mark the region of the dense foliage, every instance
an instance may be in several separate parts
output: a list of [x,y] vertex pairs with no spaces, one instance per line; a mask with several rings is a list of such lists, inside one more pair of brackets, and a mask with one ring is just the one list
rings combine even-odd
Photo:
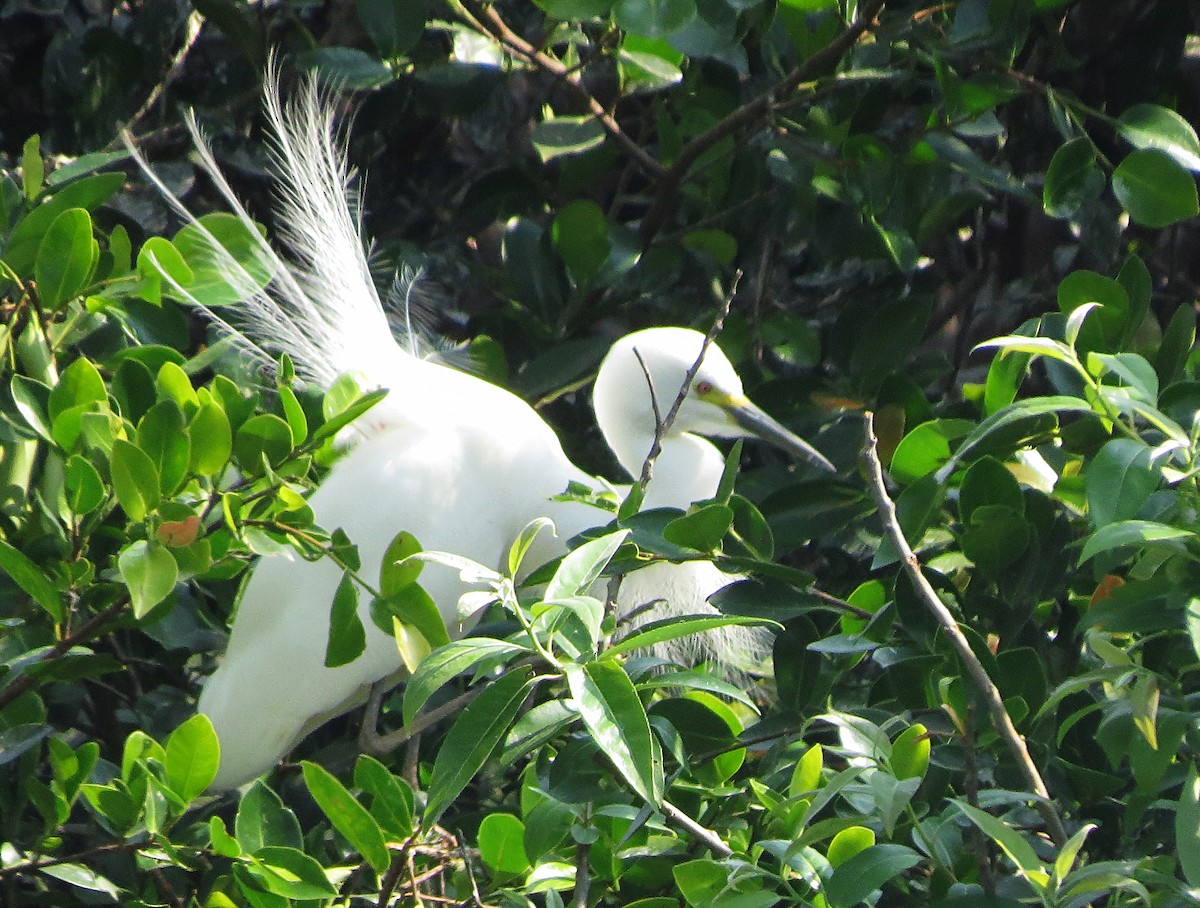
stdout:
[[[29,0],[0,13],[0,554],[0,900],[7,906],[380,904],[726,906],[1193,904],[1200,889],[1200,597],[1200,360],[1194,349],[1199,28],[1194,5],[1173,0],[957,0],[935,4],[790,0],[370,0],[275,4],[170,0],[138,7]],[[759,404],[813,440],[841,469],[829,482],[751,445],[735,449],[719,497],[677,514],[597,510],[597,531],[523,587],[514,582],[530,536],[516,540],[508,563],[478,569],[496,603],[474,637],[439,648],[378,709],[333,721],[239,797],[206,797],[217,757],[211,725],[194,713],[196,691],[221,654],[239,587],[258,555],[288,546],[343,567],[347,581],[330,607],[329,661],[355,658],[354,599],[419,596],[413,570],[386,571],[379,590],[361,589],[354,539],[314,523],[304,497],[338,455],[337,432],[377,400],[347,380],[329,388],[296,387],[287,358],[268,379],[244,367],[171,289],[175,283],[214,307],[237,302],[197,239],[140,176],[117,139],[121,122],[196,212],[219,206],[189,161],[183,109],[194,108],[236,184],[272,236],[269,160],[256,124],[260,77],[271,47],[290,72],[311,68],[345,92],[381,289],[404,266],[422,266],[437,306],[429,329],[466,343],[477,370],[535,404],[581,467],[620,480],[590,414],[588,383],[612,336],[652,323],[709,326],[736,285],[720,341]],[[685,620],[621,640],[592,580],[633,570],[647,558],[708,559],[750,576],[718,596],[729,615],[774,621],[774,674],[743,691],[699,667],[655,665],[641,644],[701,627]],[[215,212],[204,221],[236,254],[250,257],[236,221]],[[435,646],[445,629],[417,624]]]

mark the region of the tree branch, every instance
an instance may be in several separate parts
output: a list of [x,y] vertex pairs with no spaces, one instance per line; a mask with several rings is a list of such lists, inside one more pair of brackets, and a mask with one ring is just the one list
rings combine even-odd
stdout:
[[775,107],[786,100],[802,84],[836,63],[874,24],[885,0],[868,0],[854,22],[827,46],[813,54],[767,91],[737,109],[704,132],[690,140],[681,150],[673,163],[661,176],[659,188],[650,207],[642,221],[641,236],[643,247],[648,246],[661,229],[670,215],[684,177],[699,158],[720,141],[745,127],[766,119]]
[[954,617],[924,575],[917,557],[908,543],[899,524],[895,506],[887,491],[878,454],[872,414],[868,411],[865,415],[865,441],[862,454],[869,485],[888,539],[900,555],[904,567],[919,597],[939,623],[974,682],[983,693],[995,729],[1007,745],[1032,792],[1037,796],[1033,804],[1041,815],[1054,842],[1060,846],[1066,842],[1067,836],[1061,820],[1051,801],[1049,792],[1006,708],[999,690],[974,652]]
[[481,31],[491,36],[509,51],[534,66],[563,81],[596,118],[608,135],[615,140],[649,176],[659,178],[667,173],[666,168],[628,135],[624,131],[611,112],[585,87],[580,72],[569,68],[559,60],[535,47],[510,28],[492,5],[481,6],[476,0],[452,0],[452,4]]
[[0,691],[0,710],[36,685],[36,678],[30,674],[30,670],[61,657],[74,647],[96,635],[100,629],[118,616],[128,602],[128,594],[123,594],[102,611],[95,615],[77,631],[61,639],[40,659],[24,668],[25,672]]

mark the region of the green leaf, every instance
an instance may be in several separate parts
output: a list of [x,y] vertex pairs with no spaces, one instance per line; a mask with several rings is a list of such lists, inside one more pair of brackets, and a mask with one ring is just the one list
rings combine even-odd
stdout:
[[549,15],[561,21],[568,21],[578,19],[587,19],[607,16],[614,0],[533,0],[536,4]]
[[931,750],[931,743],[928,729],[920,723],[914,723],[893,741],[890,765],[897,779],[923,778],[928,768]]
[[831,908],[848,908],[864,900],[887,882],[920,862],[920,854],[905,846],[894,844],[882,844],[871,846],[849,858],[835,870],[823,890]]
[[1190,886],[1195,887],[1200,886],[1200,780],[1195,763],[1190,763],[1177,806],[1175,822],[1175,845],[1184,877]]
[[319,443],[335,435],[352,422],[364,414],[385,398],[388,393],[387,389],[380,389],[357,396],[347,402],[336,381],[322,401],[322,410],[326,420],[311,436],[310,443]]
[[235,834],[243,851],[254,852],[267,845],[301,848],[303,844],[302,831],[295,814],[285,806],[279,796],[261,780],[256,780],[239,800],[235,823]]
[[379,589],[385,596],[397,593],[418,581],[424,563],[417,559],[410,559],[410,556],[423,550],[419,542],[409,531],[400,531],[389,544],[381,560]]
[[279,846],[265,846],[252,854],[249,870],[271,893],[288,899],[305,900],[328,899],[337,895],[337,890],[328,879],[320,863],[299,849]]
[[406,54],[416,46],[424,32],[427,11],[425,3],[414,0],[399,2],[392,0],[358,0],[357,4],[359,20],[378,51],[383,57],[398,57]]
[[544,164],[560,156],[580,154],[602,145],[606,135],[603,126],[593,117],[559,117],[549,120],[542,120],[535,125],[531,137],[531,143]]
[[161,493],[156,468],[150,457],[135,445],[122,439],[115,439],[110,457],[111,477],[115,494],[130,520],[139,522],[160,503]]
[[851,858],[876,844],[875,834],[870,828],[854,825],[841,830],[832,839],[827,850],[827,858],[831,866],[835,869],[845,863]]
[[41,190],[44,176],[44,163],[40,153],[40,137],[37,133],[28,137],[23,146],[21,165],[22,163],[23,190],[26,198],[31,200],[37,197]]
[[634,650],[647,648],[661,642],[688,636],[723,627],[736,626],[756,626],[773,625],[774,622],[762,618],[734,615],[716,615],[712,616],[680,616],[647,623],[641,626],[604,651],[601,658],[607,660]]
[[1141,149],[1157,149],[1171,156],[1179,165],[1192,171],[1200,171],[1200,142],[1194,129],[1184,118],[1174,111],[1156,104],[1138,104],[1126,110],[1118,119],[1117,128],[1121,135],[1135,147]]
[[272,467],[276,467],[291,454],[294,445],[292,431],[287,422],[271,414],[259,414],[248,419],[239,427],[234,437],[233,449],[241,467],[249,472],[256,474],[260,472],[263,457]]
[[732,525],[734,517],[733,509],[725,505],[712,504],[701,507],[670,522],[663,528],[663,536],[668,542],[705,552],[712,552],[718,549],[722,540]]
[[495,872],[503,874],[523,874],[530,868],[530,862],[524,847],[525,826],[517,816],[506,813],[491,813],[484,818],[479,827],[478,840],[481,859]]
[[953,805],[965,814],[981,831],[995,842],[1015,864],[1021,874],[1038,890],[1044,888],[1044,884],[1039,881],[1045,872],[1043,867],[1032,847],[1018,831],[992,815],[969,804],[955,800]]
[[63,620],[63,608],[60,594],[39,567],[21,552],[4,541],[0,539],[0,568],[28,595],[52,617],[56,623]]
[[1024,499],[1019,483],[1009,470],[996,458],[988,456],[979,459],[964,474],[959,494],[959,519],[965,524],[970,524],[972,514],[977,507],[988,505],[1004,505],[1017,514],[1024,514]]
[[189,803],[206,790],[216,777],[220,758],[219,741],[208,716],[198,713],[176,728],[168,738],[165,749],[165,769],[169,786],[185,803]]
[[121,552],[118,558],[118,569],[122,580],[129,590],[135,617],[141,619],[171,593],[178,579],[178,567],[175,559],[166,548],[157,543],[140,540],[134,542]]
[[608,235],[608,222],[603,212],[597,204],[590,200],[576,200],[563,207],[555,218],[551,230],[552,243],[570,272],[577,286],[587,285],[605,263],[611,251],[611,245]]
[[187,474],[191,455],[189,435],[186,429],[183,413],[174,400],[163,400],[152,406],[138,423],[136,441],[138,448],[150,457],[157,471],[162,492],[167,495],[173,494],[182,483]]
[[325,668],[334,668],[353,662],[365,651],[366,645],[365,627],[358,615],[358,589],[350,572],[345,572],[335,592],[330,611],[329,632],[324,660]]
[[10,388],[16,409],[27,425],[46,441],[53,442],[53,436],[48,414],[48,403],[53,390],[44,383],[20,374],[12,376]]
[[186,297],[186,293],[176,289],[191,284],[194,280],[194,276],[176,247],[163,237],[152,236],[142,245],[137,258],[137,270],[142,282],[138,289],[141,298],[156,306],[162,306],[162,283],[166,280],[169,294]]
[[1142,546],[1157,543],[1177,544],[1196,535],[1190,531],[1151,521],[1137,520],[1127,520],[1109,524],[1101,528],[1086,541],[1080,556],[1080,564],[1101,553],[1125,546]]
[[515,578],[519,572],[520,566],[537,537],[543,529],[549,528],[554,533],[554,523],[549,518],[539,517],[527,524],[521,531],[510,547],[507,560],[508,575]]
[[99,247],[92,234],[92,223],[88,212],[81,208],[70,208],[58,215],[47,230],[38,249],[34,269],[41,301],[44,308],[52,310],[78,295],[87,286],[99,255]]
[[371,814],[380,824],[383,830],[392,840],[401,841],[411,835],[414,829],[414,799],[412,791],[404,781],[391,773],[382,763],[367,755],[360,755],[355,766],[354,777],[355,785],[372,795]]
[[964,555],[974,563],[981,573],[993,580],[1001,580],[1001,572],[1019,560],[1027,548],[1030,537],[1030,526],[1022,516],[1005,505],[981,505],[973,511],[970,525],[965,528],[960,540]]
[[1066,143],[1056,151],[1047,170],[1043,193],[1043,206],[1046,213],[1054,218],[1070,218],[1084,205],[1098,198],[1103,191],[1105,182],[1104,177],[1095,164],[1095,155],[1090,141],[1083,136]]
[[557,568],[543,595],[545,600],[567,599],[584,594],[599,577],[628,534],[629,530],[620,530],[586,543],[567,554]]
[[216,400],[210,399],[200,404],[187,427],[191,443],[188,470],[202,476],[215,476],[227,462],[232,452],[232,433],[229,420],[224,410]]
[[68,506],[75,515],[84,515],[96,509],[106,498],[106,493],[101,476],[94,466],[83,455],[75,454],[67,462],[64,477]]
[[209,820],[209,839],[214,852],[224,857],[236,858],[241,856],[243,851],[237,839],[229,834],[223,820],[216,816],[211,816]]
[[[383,617],[390,616],[403,627],[414,630],[420,634],[430,650],[443,646],[450,642],[446,626],[437,605],[420,585],[412,583],[388,595],[374,599],[371,604],[371,615],[377,626],[381,624],[391,629]],[[409,671],[415,670],[416,665],[409,665]]]
[[42,237],[59,214],[71,208],[82,208],[90,211],[104,202],[125,183],[127,175],[123,172],[96,174],[74,182],[57,191],[48,199],[35,207],[14,229],[4,252],[4,260],[22,278],[31,274]]
[[205,215],[180,229],[171,242],[170,248],[174,254],[161,247],[156,247],[156,260],[172,277],[172,283],[182,285],[193,299],[209,307],[235,305],[255,291],[265,286],[275,271],[275,260],[264,247],[262,237],[235,215],[227,212],[216,212]]
[[505,641],[479,637],[451,642],[437,649],[422,661],[405,687],[403,705],[403,720],[406,725],[410,724],[433,693],[454,677],[468,670],[483,660],[519,656],[529,651],[525,648]]
[[333,825],[370,864],[375,871],[381,873],[387,869],[391,860],[383,833],[375,819],[346,789],[336,778],[319,765],[305,761],[301,763],[305,782],[314,799],[329,818]]
[[696,18],[697,12],[696,0],[616,0],[613,9],[613,16],[619,28],[632,33],[653,37],[665,36],[683,27]]
[[651,805],[659,806],[663,795],[663,774],[662,759],[652,735],[645,710],[630,679],[619,663],[610,659],[584,664],[569,663],[563,666],[569,690],[584,723],[596,744],[635,791]]
[[892,456],[889,471],[898,482],[909,484],[937,470],[949,461],[951,456],[950,442],[966,435],[973,428],[968,421],[955,419],[943,419],[930,421],[917,426],[902,438]]
[[532,688],[531,673],[528,668],[508,672],[488,687],[460,713],[451,727],[436,757],[430,779],[424,821],[427,826],[433,825],[490,757],[504,737]]
[[1140,441],[1124,438],[1107,441],[1088,466],[1085,480],[1087,502],[1092,523],[1097,529],[1119,521],[1133,519],[1159,485],[1160,476],[1153,466],[1151,449]]
[[1200,212],[1200,203],[1194,178],[1166,153],[1155,149],[1132,151],[1115,170],[1112,177],[1114,193],[1133,219],[1140,224],[1154,228],[1162,228],[1194,216]]
[[107,391],[102,377],[94,364],[84,357],[80,357],[70,364],[62,373],[58,382],[50,393],[48,404],[48,413],[51,423],[55,422],[62,413],[71,408],[88,406],[94,404],[107,405]]

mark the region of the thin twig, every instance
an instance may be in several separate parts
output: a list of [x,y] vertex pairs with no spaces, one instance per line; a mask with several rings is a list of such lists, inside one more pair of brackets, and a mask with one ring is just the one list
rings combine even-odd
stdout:
[[510,28],[493,5],[482,6],[473,0],[456,1],[451,3],[481,31],[489,34],[511,52],[564,82],[588,108],[608,134],[652,177],[663,177],[668,170],[635,141],[626,134],[609,110],[594,97],[584,84],[579,71],[568,67],[556,58],[538,49]]
[[[656,426],[653,444],[643,464],[641,473],[635,486],[643,495],[652,477],[654,464],[662,450],[662,443],[674,423],[680,409],[702,364],[708,349],[722,329],[725,319],[729,313],[742,273],[739,269],[735,274],[730,288],[724,299],[721,310],[702,342],[699,354],[687,372],[671,407],[662,419],[658,419],[657,403],[655,403]],[[653,401],[655,392],[647,370],[646,375]],[[638,361],[646,368],[639,354]]]
[[1022,738],[1008,713],[999,690],[974,652],[955,619],[924,575],[917,557],[908,543],[899,524],[894,503],[888,494],[877,450],[877,442],[873,425],[873,414],[865,412],[865,441],[862,453],[868,480],[886,535],[898,553],[916,592],[941,626],[972,679],[983,694],[995,729],[1007,745],[1032,792],[1037,796],[1033,803],[1041,815],[1053,840],[1060,846],[1066,842],[1067,836],[1061,820],[1050,798],[1049,792]]
[[572,908],[588,908],[588,903],[590,888],[590,842],[578,842],[576,846],[575,865],[576,872],[575,881],[575,887],[572,902]]
[[720,141],[745,127],[765,120],[777,105],[787,100],[798,87],[838,61],[873,26],[885,0],[868,0],[854,22],[825,47],[813,54],[764,93],[743,105],[686,144],[661,178],[659,188],[642,222],[641,237],[643,246],[648,246],[665,223],[673,207],[684,177],[701,156]]
[[[449,716],[455,714],[481,694],[488,686],[485,684],[474,687],[436,708],[415,718],[411,723],[386,735],[379,735],[375,724],[365,722],[360,733],[360,744],[366,752],[375,756],[379,756],[389,753]],[[372,715],[377,721],[378,715],[377,706]]]
[[126,124],[126,128],[131,130],[137,122],[147,115],[165,91],[168,85],[178,77],[182,71],[187,57],[199,36],[204,20],[200,13],[193,11],[187,19],[184,38],[181,46],[171,61],[171,65],[160,81],[156,84],[143,103]]
[[36,679],[29,671],[34,668],[60,658],[76,645],[88,640],[113,619],[117,617],[128,603],[128,594],[122,594],[102,611],[94,616],[77,631],[61,639],[40,659],[25,667],[25,672],[0,692],[0,710],[37,684]]
[[722,857],[730,857],[733,853],[732,849],[714,832],[701,825],[675,806],[664,800],[661,806],[662,812],[671,820],[699,839],[715,853]]

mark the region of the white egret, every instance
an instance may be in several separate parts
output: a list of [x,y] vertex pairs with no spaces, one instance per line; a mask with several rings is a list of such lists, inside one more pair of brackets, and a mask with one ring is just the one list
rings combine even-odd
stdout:
[[[427,550],[445,550],[498,567],[518,532],[535,517],[551,517],[558,528],[558,539],[535,553],[544,560],[562,553],[565,540],[600,521],[596,510],[580,503],[551,500],[571,483],[597,483],[570,462],[550,426],[520,398],[482,380],[419,357],[394,340],[371,278],[332,110],[310,80],[285,109],[273,77],[266,86],[266,106],[281,184],[275,213],[293,260],[285,265],[261,236],[229,187],[194,123],[190,123],[201,164],[258,243],[257,253],[275,275],[265,290],[137,159],[149,176],[210,245],[212,258],[243,297],[229,335],[251,356],[270,360],[268,351],[288,352],[303,377],[326,388],[340,372],[353,371],[392,393],[355,425],[360,438],[335,465],[308,501],[320,526],[343,529],[359,549],[364,580],[375,585],[384,548],[400,529],[409,530]],[[284,551],[261,558],[243,589],[224,660],[205,684],[197,709],[211,718],[221,744],[221,765],[213,790],[233,788],[266,771],[310,729],[361,702],[371,684],[396,674],[403,666],[394,639],[378,630],[360,605],[367,636],[365,653],[344,667],[324,667],[330,604],[343,572],[326,558],[312,563]],[[647,505],[682,507],[715,494],[724,458],[703,436],[763,436],[829,471],[827,460],[747,401],[735,369],[716,346],[710,346],[666,439],[647,493]],[[702,335],[687,329],[657,327],[618,340],[601,365],[594,392],[599,425],[623,467],[636,476],[654,440],[656,424],[648,379],[661,401],[671,402],[701,350]],[[714,611],[705,599],[732,579],[709,563],[656,564],[627,576],[617,605],[624,610],[662,599],[650,616]],[[460,632],[454,607],[467,588],[455,573],[430,566],[420,579],[453,633]],[[762,648],[753,632],[720,638],[714,647]]]

